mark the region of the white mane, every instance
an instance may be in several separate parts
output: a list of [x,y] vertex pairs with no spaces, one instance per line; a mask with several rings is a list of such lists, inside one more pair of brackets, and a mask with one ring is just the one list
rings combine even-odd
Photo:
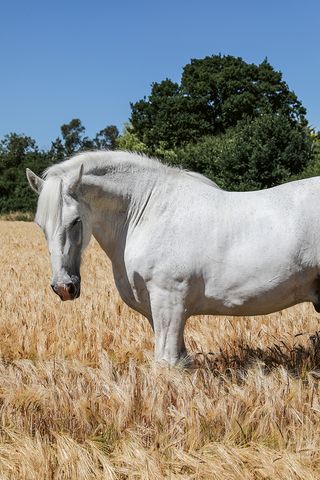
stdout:
[[164,164],[158,159],[148,157],[142,154],[125,151],[109,151],[93,151],[83,152],[76,155],[57,164],[51,166],[44,171],[43,176],[44,180],[50,177],[60,177],[73,176],[78,173],[82,164],[84,169],[84,174],[97,173],[100,175],[114,170],[121,171],[140,169],[144,171],[151,170],[166,173],[174,172],[182,174],[187,174],[200,181],[209,185],[219,188],[215,183],[206,177],[198,173],[171,166]]
[[156,169],[160,171],[177,170],[162,163],[158,160],[154,158],[150,158],[141,154],[124,151],[104,151],[91,151],[83,152],[52,166],[45,170],[42,178],[47,178],[53,176],[65,177],[77,173],[83,164],[84,174],[93,174],[98,171],[100,176],[104,170],[106,174],[110,170],[124,171],[123,170],[140,168],[144,170],[149,169]]
[[186,174],[198,181],[219,188],[215,183],[200,174],[163,164],[160,160],[136,153],[125,151],[91,151],[80,153],[57,164],[51,166],[44,171],[42,177],[45,180],[43,186],[39,199],[36,217],[36,222],[44,226],[49,215],[54,219],[58,220],[62,205],[62,193],[68,186],[78,175],[81,167],[83,164],[83,175],[102,175],[115,172],[128,172],[139,171],[146,176],[148,172],[152,172],[159,176],[171,174],[185,175]]

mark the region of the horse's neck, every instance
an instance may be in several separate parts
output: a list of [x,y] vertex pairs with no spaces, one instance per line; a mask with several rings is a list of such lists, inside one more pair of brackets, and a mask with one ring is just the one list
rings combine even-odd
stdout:
[[154,187],[154,182],[149,178],[138,172],[127,174],[124,172],[112,172],[112,174],[103,176],[93,175],[85,175],[82,182],[81,188],[82,198],[90,207],[92,214],[92,231],[94,236],[111,259],[115,251],[119,251],[124,244],[128,230],[145,207],[146,201],[150,197],[150,193]]

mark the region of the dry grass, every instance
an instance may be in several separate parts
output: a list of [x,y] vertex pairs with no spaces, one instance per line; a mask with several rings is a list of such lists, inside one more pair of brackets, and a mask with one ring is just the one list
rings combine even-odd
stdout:
[[20,222],[0,222],[0,335],[0,479],[75,479],[216,479],[240,480],[245,479],[320,479],[320,404],[319,397],[320,357],[319,316],[306,304],[268,317],[244,318],[199,317],[189,320],[185,341],[196,359],[197,368],[187,372],[157,367],[152,363],[153,335],[146,320],[126,307],[120,300],[114,287],[108,260],[94,242],[86,254],[82,270],[82,295],[79,300],[63,304],[51,291],[49,265],[45,241],[36,225]]
[[4,213],[0,214],[0,221],[33,221],[34,217],[34,213],[32,212],[21,212],[17,211],[19,212],[11,212],[3,214]]

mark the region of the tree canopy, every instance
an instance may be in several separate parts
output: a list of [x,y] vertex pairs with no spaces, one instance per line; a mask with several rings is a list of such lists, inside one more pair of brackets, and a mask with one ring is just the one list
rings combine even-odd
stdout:
[[260,65],[248,64],[239,57],[216,55],[202,59],[194,59],[184,67],[180,84],[175,83],[168,79],[161,82],[152,84],[151,94],[146,98],[131,104],[132,113],[131,120],[133,131],[144,144],[152,151],[161,146],[169,149],[196,142],[205,136],[225,133],[230,127],[234,127],[239,121],[247,117],[254,118],[267,113],[281,114],[293,124],[306,125],[305,110],[293,91],[290,91],[280,72],[275,71],[268,61],[264,60]]
[[51,147],[48,151],[41,151],[36,144],[35,140],[28,136],[14,133],[8,134],[0,142],[0,213],[5,213],[13,211],[19,211],[23,212],[34,211],[36,204],[36,195],[32,194],[28,185],[25,174],[26,166],[39,174],[50,165],[70,156],[80,151],[102,148],[107,148],[112,149],[116,147],[116,142],[119,135],[117,127],[113,125],[108,126],[98,132],[95,137],[91,139],[85,135],[85,128],[79,119],[72,119],[70,122],[61,126],[61,136],[53,141]]
[[312,139],[303,133],[298,126],[292,126],[287,118],[270,114],[265,114],[250,121],[242,120],[224,134],[204,137],[197,143],[188,145],[176,150],[175,163],[199,172],[212,179],[222,188],[236,191],[261,189],[274,186],[289,180],[293,176],[299,176],[309,164],[312,157]]

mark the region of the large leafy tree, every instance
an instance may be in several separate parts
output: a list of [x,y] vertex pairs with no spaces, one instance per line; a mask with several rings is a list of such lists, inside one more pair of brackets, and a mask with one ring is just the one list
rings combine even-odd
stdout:
[[255,118],[267,113],[279,114],[286,117],[292,124],[306,125],[304,108],[294,92],[290,91],[280,72],[275,71],[266,59],[260,65],[248,64],[239,57],[215,55],[201,59],[194,59],[184,67],[180,85],[168,79],[152,85],[150,96],[132,104],[131,122],[133,131],[138,137],[152,152],[160,147],[168,149],[194,142],[207,135],[214,135],[226,132],[228,128],[235,126],[239,121],[247,117]]
[[64,124],[60,127],[62,138],[60,137],[56,138],[56,140],[52,142],[51,151],[51,155],[54,162],[60,161],[66,157],[69,157],[78,152],[87,150],[102,149],[108,149],[112,150],[116,148],[116,142],[119,135],[119,131],[115,125],[109,125],[99,131],[93,139],[85,135],[85,129],[80,119],[74,118],[68,123]]
[[62,138],[58,137],[52,144],[50,151],[40,151],[34,139],[30,137],[13,133],[7,135],[0,142],[0,212],[4,213],[12,211],[34,211],[36,203],[36,195],[32,194],[27,182],[25,174],[26,167],[30,168],[37,173],[40,173],[53,163],[60,161],[69,156],[77,152],[85,150],[90,150],[98,148],[115,148],[118,135],[117,127],[113,125],[108,126],[103,129],[92,139],[86,136],[84,127],[79,119],[73,119],[69,122],[61,126],[61,132]]
[[0,143],[0,212],[18,211],[29,211],[34,210],[36,203],[36,198],[31,193],[26,180],[25,173],[26,166],[39,173],[49,165],[49,157],[47,153],[39,150],[34,139],[28,136],[12,133],[5,136]]
[[271,187],[289,180],[293,176],[297,177],[308,165],[312,158],[312,140],[307,130],[297,125],[293,126],[285,115],[265,114],[252,120],[248,119],[241,120],[235,127],[229,128],[225,134],[205,137],[196,144],[191,144],[176,150],[175,163],[202,173],[218,183],[220,187],[229,190],[253,190]]
[[24,135],[19,135],[16,133],[10,133],[3,138],[0,142],[0,171],[2,172],[5,170],[13,168],[18,167],[27,155],[38,153],[38,149],[35,140],[28,136]]
[[93,142],[89,138],[85,136],[85,128],[82,124],[81,120],[77,118],[73,118],[69,123],[64,124],[60,127],[62,138],[60,137],[56,138],[52,143],[50,152],[54,162],[61,161],[64,157],[69,157],[79,151],[86,149],[93,149]]
[[119,136],[119,132],[118,128],[114,125],[109,125],[97,133],[94,140],[94,146],[98,149],[105,149],[114,150],[116,147],[117,139]]
[[70,155],[81,149],[83,142],[83,140],[85,129],[80,120],[76,118],[71,120],[68,124],[63,124],[61,127],[61,131],[64,142],[64,146],[66,154]]
[[157,148],[169,149],[176,146],[196,140],[199,136],[211,133],[210,125],[203,112],[198,100],[184,94],[181,86],[167,79],[162,82],[153,84],[151,94],[148,98],[131,105],[132,111],[131,121],[132,131],[151,151],[155,152]]

